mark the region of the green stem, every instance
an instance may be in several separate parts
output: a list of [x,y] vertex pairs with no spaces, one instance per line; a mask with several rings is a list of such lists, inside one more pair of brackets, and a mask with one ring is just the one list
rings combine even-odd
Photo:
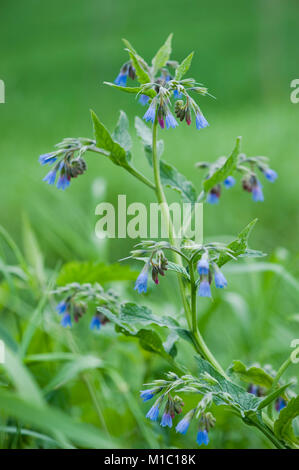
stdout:
[[[228,379],[228,377],[209,349],[200,333],[198,329],[196,314],[196,289],[193,272],[193,281],[191,284],[191,300],[192,306],[191,308],[186,295],[185,287],[183,283],[182,277],[178,274],[179,287],[184,309],[186,314],[187,323],[192,335],[196,351],[211,363],[221,375]],[[166,199],[161,181],[160,172],[160,163],[157,151],[157,133],[158,121],[157,114],[153,125],[152,142],[153,166],[154,177],[157,199],[160,205],[164,220],[168,228],[169,240],[174,247],[177,247],[177,240],[174,236],[173,228]],[[180,255],[174,251],[174,261],[180,266],[182,266],[182,261]]]

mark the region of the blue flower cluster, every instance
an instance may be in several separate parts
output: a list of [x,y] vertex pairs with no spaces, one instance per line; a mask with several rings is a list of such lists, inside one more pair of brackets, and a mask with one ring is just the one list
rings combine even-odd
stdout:
[[214,280],[216,288],[223,288],[227,286],[227,281],[225,277],[216,263],[212,263],[212,269],[210,269],[210,265],[208,255],[207,253],[204,253],[200,259],[197,264],[197,270],[200,277],[200,283],[198,291],[198,295],[201,297],[211,297],[211,291],[210,284],[214,276]]
[[[59,175],[57,181],[56,186],[58,189],[65,190],[70,184],[71,178],[74,178],[86,171],[87,167],[85,160],[81,157],[73,158],[73,153],[69,153],[65,152],[66,156],[62,159],[57,162],[52,170],[44,177],[43,181],[51,185],[55,184],[57,175]],[[40,155],[39,162],[43,165],[52,165],[56,162],[58,158],[59,152],[55,153],[51,153]]]
[[137,279],[135,283],[135,287],[134,288],[139,294],[147,292],[148,280],[149,270],[151,265],[151,269],[152,279],[155,284],[159,284],[159,275],[164,276],[167,270],[167,266],[168,262],[165,256],[161,250],[157,255],[157,259],[156,263],[152,258],[150,261],[146,262]]
[[[83,302],[75,302],[70,295],[66,300],[62,300],[56,307],[57,313],[62,316],[61,323],[62,327],[72,327],[72,322],[73,320],[76,324],[80,319],[87,311],[87,305]],[[96,313],[92,318],[90,324],[90,329],[98,331],[102,328],[100,327],[109,321],[102,313]]]

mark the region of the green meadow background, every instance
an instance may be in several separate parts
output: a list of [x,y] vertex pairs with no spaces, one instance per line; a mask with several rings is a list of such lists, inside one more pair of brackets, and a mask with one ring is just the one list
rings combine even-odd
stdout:
[[[265,203],[253,203],[250,196],[238,187],[224,191],[219,206],[204,207],[204,239],[226,240],[235,235],[256,216],[259,220],[250,241],[251,247],[268,253],[264,260],[247,263],[239,262],[227,268],[228,289],[216,295],[213,303],[203,301],[199,319],[201,330],[221,363],[226,367],[235,359],[278,366],[289,356],[291,339],[299,338],[298,188],[299,168],[298,130],[299,105],[290,102],[291,80],[298,78],[299,6],[297,0],[205,1],[115,1],[91,0],[14,1],[2,0],[0,18],[0,77],[6,85],[6,103],[0,105],[0,222],[12,239],[1,237],[0,245],[0,335],[10,347],[8,364],[0,369],[0,394],[4,393],[0,407],[0,444],[2,448],[75,446],[82,447],[195,447],[196,428],[183,438],[144,419],[148,406],[140,403],[138,392],[144,382],[160,377],[170,368],[163,360],[143,351],[136,341],[118,336],[108,324],[99,335],[89,332],[87,318],[70,332],[60,328],[53,299],[44,296],[45,285],[53,284],[62,264],[75,260],[113,263],[127,255],[136,241],[127,239],[102,242],[94,236],[96,204],[103,201],[116,203],[118,194],[127,194],[128,202],[151,202],[152,193],[129,175],[96,154],[87,155],[88,173],[74,181],[64,193],[42,182],[46,170],[37,163],[38,155],[52,150],[54,145],[65,137],[92,137],[90,109],[112,130],[122,108],[128,115],[134,135],[134,115],[143,116],[144,110],[134,97],[105,86],[103,81],[113,81],[127,58],[121,38],[127,38],[146,59],[150,60],[169,34],[173,32],[173,58],[180,61],[193,49],[195,53],[190,74],[205,85],[216,98],[200,97],[198,102],[211,127],[198,132],[194,125],[164,132],[165,158],[189,178],[200,192],[202,175],[194,166],[198,160],[212,161],[221,155],[229,155],[237,136],[242,135],[242,150],[249,155],[267,155],[279,176],[274,185],[263,180]],[[263,448],[271,446],[259,433],[237,421],[224,409],[214,409],[218,424],[211,434],[210,448]],[[153,288],[141,300],[132,290],[135,281],[112,284],[122,296],[151,306],[155,313],[176,314],[180,309],[174,286],[174,276],[170,273],[157,290]],[[147,175],[151,176],[140,144],[134,136],[134,164]],[[72,370],[72,363],[52,354],[76,352],[83,365]],[[183,348],[178,355],[183,361],[192,356],[192,351]],[[53,408],[53,412],[44,406],[34,412],[39,398]],[[298,365],[289,368],[289,376],[298,376]],[[24,266],[28,268],[29,278],[20,274]],[[36,354],[51,355],[38,361]],[[186,410],[190,404],[186,396]]]

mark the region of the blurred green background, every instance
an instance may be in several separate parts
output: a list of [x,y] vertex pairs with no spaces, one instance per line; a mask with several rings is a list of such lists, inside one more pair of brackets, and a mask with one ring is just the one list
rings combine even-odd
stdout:
[[[204,214],[205,238],[224,239],[237,233],[253,218],[258,217],[259,222],[251,238],[251,247],[268,252],[267,262],[277,263],[273,269],[258,273],[255,264],[242,274],[232,268],[228,269],[229,290],[211,305],[203,303],[200,325],[211,348],[225,367],[232,359],[239,358],[248,363],[256,361],[278,365],[289,355],[291,339],[299,337],[298,307],[298,177],[299,171],[298,138],[298,106],[290,102],[290,82],[298,77],[299,29],[299,6],[296,0],[209,1],[177,1],[152,2],[86,0],[44,1],[31,0],[10,2],[1,0],[0,77],[6,85],[6,103],[0,106],[0,159],[0,221],[20,248],[24,245],[23,217],[27,217],[38,242],[48,274],[61,263],[73,260],[90,260],[112,262],[126,256],[135,240],[112,240],[102,244],[94,235],[96,205],[103,200],[116,202],[118,194],[128,194],[128,203],[135,201],[150,202],[152,194],[129,175],[96,154],[88,155],[88,173],[73,182],[65,193],[42,182],[46,170],[37,163],[38,155],[52,150],[54,145],[65,137],[93,137],[89,109],[93,109],[111,131],[118,118],[119,109],[126,110],[133,130],[134,115],[143,116],[144,110],[131,96],[106,87],[102,81],[113,81],[127,58],[120,38],[126,37],[146,59],[150,60],[170,32],[174,33],[172,58],[181,61],[190,51],[195,50],[191,74],[207,86],[216,99],[201,97],[199,103],[211,126],[199,132],[182,124],[176,131],[164,132],[165,158],[190,178],[200,192],[202,175],[193,167],[197,160],[213,160],[230,152],[238,135],[243,136],[242,150],[249,155],[267,155],[279,176],[274,185],[264,183],[265,203],[254,205],[249,195],[236,187],[224,194],[218,207],[206,207]],[[143,353],[136,343],[116,336],[111,329],[94,339],[86,326],[85,336],[80,337],[82,347],[96,351],[105,360],[111,360],[132,391],[131,405],[121,401],[118,389],[93,376],[103,398],[103,413],[110,434],[120,439],[123,447],[146,447],[150,443],[139,432],[139,426],[152,437],[152,426],[139,415],[140,402],[135,395],[146,377],[155,378],[168,369],[168,365]],[[2,306],[0,317],[17,343],[31,320],[37,297],[22,288],[13,293],[10,286],[1,286]],[[264,447],[269,445],[257,433],[234,421],[226,411],[218,411],[218,423],[212,447]],[[98,424],[82,384],[73,384],[49,400],[79,420]],[[154,298],[152,291],[144,300],[159,312],[175,312],[172,289],[174,277],[170,275]],[[193,436],[181,439],[159,429],[158,446],[194,446]],[[134,137],[134,164],[150,177],[141,146]],[[49,368],[39,366],[32,370],[38,383],[44,383],[56,369],[53,363]],[[4,434],[3,446],[40,446],[40,441],[16,441]],[[2,242],[2,265],[16,263],[12,251]],[[36,341],[30,353],[49,350],[41,340]],[[115,286],[128,298],[131,294],[125,287]],[[15,323],[9,315],[22,318]],[[22,300],[16,308],[16,296]]]

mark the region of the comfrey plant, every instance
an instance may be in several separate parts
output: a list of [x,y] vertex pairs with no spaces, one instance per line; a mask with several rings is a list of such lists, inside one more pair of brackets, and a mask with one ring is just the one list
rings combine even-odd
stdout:
[[[218,203],[223,187],[227,189],[235,185],[237,175],[241,174],[242,188],[251,193],[254,201],[263,201],[262,185],[258,178],[258,171],[270,182],[274,182],[278,175],[269,166],[266,157],[248,157],[240,151],[241,137],[237,139],[230,156],[220,158],[214,163],[197,163],[197,168],[208,169],[199,194],[191,183],[170,164],[161,159],[164,141],[158,139],[158,129],[173,129],[185,121],[189,127],[195,121],[195,129],[202,132],[209,125],[196,99],[209,95],[208,90],[192,78],[184,78],[191,65],[193,53],[180,63],[170,59],[172,37],[170,35],[149,64],[141,57],[128,41],[124,41],[129,57],[114,82],[107,84],[117,90],[135,96],[146,109],[142,119],[136,116],[135,125],[153,172],[153,180],[149,179],[133,166],[131,155],[131,143],[127,115],[123,111],[112,135],[92,112],[94,138],[72,138],[63,140],[53,152],[40,156],[40,164],[53,166],[44,180],[51,185],[57,181],[57,188],[66,189],[72,179],[84,173],[87,168],[83,155],[90,151],[102,155],[149,187],[161,205],[161,212],[168,231],[168,240],[158,241],[145,240],[138,244],[128,257],[142,263],[142,267],[134,288],[141,296],[147,292],[149,283],[159,284],[160,277],[173,270],[176,274],[184,315],[176,318],[156,315],[148,308],[131,302],[123,302],[111,291],[105,292],[99,284],[71,284],[54,291],[62,298],[56,307],[63,327],[69,327],[84,315],[89,304],[96,305],[96,313],[91,320],[90,329],[97,330],[107,321],[114,323],[117,332],[137,338],[143,348],[160,355],[170,363],[173,369],[165,379],[157,379],[140,392],[144,402],[154,401],[146,416],[150,420],[159,421],[162,427],[175,427],[177,433],[185,435],[190,427],[196,426],[194,441],[199,445],[208,445],[216,421],[210,408],[220,405],[226,406],[246,424],[257,428],[278,448],[299,448],[299,444],[292,428],[292,421],[299,413],[299,399],[292,390],[292,383],[284,383],[282,377],[290,362],[289,357],[277,371],[257,366],[246,367],[241,361],[234,361],[226,372],[208,347],[198,328],[198,305],[203,297],[212,297],[214,289],[224,289],[229,284],[222,271],[223,265],[242,257],[260,257],[263,253],[248,248],[248,237],[257,220],[248,224],[231,243],[204,243],[199,245],[190,239],[176,237],[164,190],[165,186],[176,190],[184,202]],[[194,349],[198,366],[198,374],[191,374],[188,365],[175,362],[177,340],[187,341]],[[193,394],[197,404],[178,420],[176,415],[182,415],[184,404],[179,394]],[[246,387],[239,384],[240,380],[248,383]],[[162,342],[166,330],[168,334],[167,340]]]

